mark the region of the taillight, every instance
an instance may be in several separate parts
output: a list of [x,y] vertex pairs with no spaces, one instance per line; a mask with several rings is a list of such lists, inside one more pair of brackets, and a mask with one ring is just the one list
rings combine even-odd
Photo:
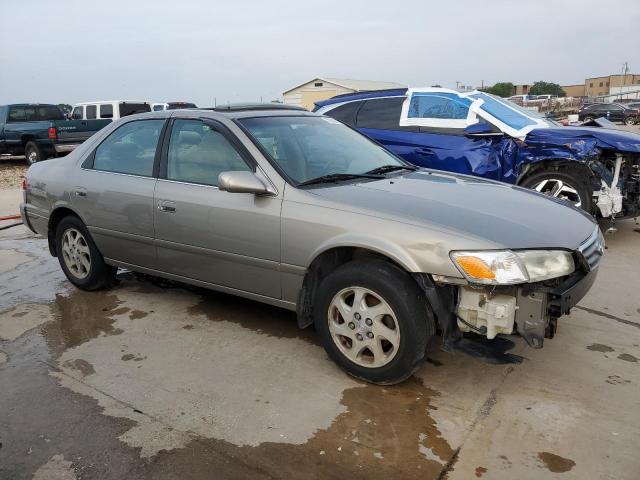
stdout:
[[28,188],[28,182],[26,177],[24,177],[22,181],[22,190],[26,192]]
[[55,127],[50,127],[48,130],[48,138],[51,140],[56,140],[57,138],[57,131]]

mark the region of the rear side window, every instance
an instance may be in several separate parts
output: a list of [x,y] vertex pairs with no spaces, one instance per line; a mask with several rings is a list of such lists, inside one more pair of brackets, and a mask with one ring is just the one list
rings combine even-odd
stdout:
[[219,132],[210,126],[198,120],[184,120],[178,119],[174,123],[170,139],[167,161],[167,179],[178,181],[217,186],[219,174],[226,171],[247,171],[251,170],[231,143]]
[[356,122],[356,112],[363,102],[359,102],[355,101],[357,102],[352,102],[341,105],[325,113],[325,114],[350,126],[354,126]]
[[102,104],[104,105],[100,105],[100,118],[105,119],[109,118],[113,118],[113,106],[110,104]]
[[144,176],[152,176],[157,144],[165,120],[142,120],[127,123],[117,129],[106,138],[96,150],[93,168],[98,170]]
[[87,105],[86,108],[86,119],[96,119],[97,117],[97,106],[95,105]]
[[360,128],[365,128],[391,130],[401,130],[399,123],[402,107],[405,97],[395,97],[379,99],[367,100],[359,111],[357,117],[357,126]]
[[119,105],[119,109],[120,117],[123,117],[139,113],[150,112],[151,110],[150,105],[146,103],[130,103],[124,102]]
[[53,105],[31,105],[27,106],[21,106],[11,107],[8,118],[9,122],[32,121],[64,120],[64,115],[58,107]]
[[81,106],[75,106],[72,112],[71,118],[74,120],[82,120],[83,118],[83,107]]

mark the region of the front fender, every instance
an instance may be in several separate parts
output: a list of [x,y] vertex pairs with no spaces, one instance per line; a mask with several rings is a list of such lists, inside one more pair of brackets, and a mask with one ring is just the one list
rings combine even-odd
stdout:
[[313,261],[325,252],[332,249],[344,247],[353,248],[360,248],[374,252],[389,258],[399,265],[405,270],[409,272],[421,272],[421,268],[408,252],[400,246],[383,238],[367,235],[346,233],[326,240],[320,244],[312,254],[308,260],[307,265],[311,265]]

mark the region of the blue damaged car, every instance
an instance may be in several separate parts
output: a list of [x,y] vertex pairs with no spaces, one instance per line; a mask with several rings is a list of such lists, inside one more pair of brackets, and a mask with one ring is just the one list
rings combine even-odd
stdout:
[[613,219],[640,215],[640,135],[621,130],[596,127],[565,126],[506,100],[483,92],[476,91],[463,93],[443,88],[410,88],[340,95],[324,101],[316,102],[315,112],[332,117],[357,129],[406,160],[418,166],[479,176],[522,186],[570,202],[596,216]]

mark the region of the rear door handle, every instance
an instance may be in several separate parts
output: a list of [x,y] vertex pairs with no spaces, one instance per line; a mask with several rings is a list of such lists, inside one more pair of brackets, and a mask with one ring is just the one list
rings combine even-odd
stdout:
[[165,212],[171,213],[175,213],[176,211],[176,206],[174,202],[166,201],[159,201],[157,207],[158,205],[158,210]]
[[87,190],[84,188],[77,188],[74,193],[75,193],[76,196],[85,197],[87,196]]

